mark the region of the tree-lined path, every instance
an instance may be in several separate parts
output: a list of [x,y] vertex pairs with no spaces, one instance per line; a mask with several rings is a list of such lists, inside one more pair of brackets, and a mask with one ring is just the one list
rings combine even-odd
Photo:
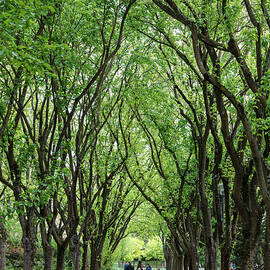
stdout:
[[117,260],[150,259],[165,260],[167,270],[197,270],[202,267],[207,270],[228,270],[233,266],[241,270],[270,269],[270,170],[269,157],[270,101],[269,97],[270,81],[270,2],[265,0],[109,0],[56,0],[52,1],[30,0],[9,0],[0,2],[0,245],[0,270],[15,268],[10,255],[15,249],[21,259],[20,269],[57,269],[91,270],[110,269]]

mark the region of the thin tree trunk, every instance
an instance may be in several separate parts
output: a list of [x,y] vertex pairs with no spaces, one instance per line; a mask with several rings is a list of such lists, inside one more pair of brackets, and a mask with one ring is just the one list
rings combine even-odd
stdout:
[[179,254],[178,253],[178,252],[173,249],[171,255],[171,261],[172,261],[171,265],[171,269],[174,270],[182,270],[183,268],[183,255]]
[[170,249],[167,243],[166,242],[163,246],[163,251],[166,263],[166,269],[168,270],[172,270],[172,261]]
[[228,182],[227,178],[223,178],[222,181],[223,182],[225,201],[224,199],[225,207],[225,217],[224,221],[225,233],[224,240],[222,237],[220,251],[221,249],[221,270],[229,270],[230,268],[231,261],[232,241],[233,241],[232,236],[232,226],[231,215],[230,198],[230,194]]
[[199,150],[199,179],[200,183],[199,184],[199,188],[201,200],[201,206],[203,218],[204,232],[206,248],[207,253],[206,254],[206,269],[209,270],[217,270],[217,266],[216,249],[215,241],[213,235],[211,216],[210,207],[206,196],[205,183],[206,158],[206,143],[208,135],[208,127],[206,127],[204,138],[201,140]]
[[189,254],[190,258],[190,262],[189,265],[190,265],[189,269],[192,270],[198,270],[199,266],[198,261],[198,259],[195,253],[193,252],[190,256]]
[[87,270],[88,268],[88,244],[89,243],[85,242],[83,244],[83,251],[82,262],[82,266],[81,270]]
[[175,254],[174,253],[173,260],[173,268],[171,269],[176,270],[183,270],[183,256],[178,256]]
[[166,269],[169,270],[183,270],[184,262],[184,255],[176,251],[178,250],[175,250],[175,246],[170,246],[166,243],[165,242],[163,249],[164,256],[166,261]]
[[263,250],[263,257],[264,265],[264,269],[270,269],[269,266],[270,268],[270,244],[269,240],[267,244],[267,241],[264,245]]
[[[86,222],[85,227],[83,231],[83,242],[82,247],[83,251],[82,260],[82,265],[81,270],[87,270],[89,266],[89,259],[88,255],[90,234],[89,231],[89,224],[88,226],[89,221],[89,217],[86,217]],[[93,212],[92,214],[94,214]]]
[[266,211],[266,224],[265,241],[263,247],[263,255],[264,265],[264,269],[270,269],[270,215],[269,211]]
[[193,270],[191,267],[191,269],[189,269],[191,262],[191,261],[188,255],[186,254],[184,257],[184,270],[191,270],[192,269]]
[[5,270],[6,268],[6,246],[7,236],[7,232],[5,228],[3,223],[1,221],[0,223],[0,270]]

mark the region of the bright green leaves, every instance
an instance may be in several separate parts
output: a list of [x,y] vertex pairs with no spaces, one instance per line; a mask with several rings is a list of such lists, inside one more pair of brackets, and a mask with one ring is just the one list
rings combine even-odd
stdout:
[[161,261],[165,260],[164,259],[164,257],[163,250],[161,240],[157,237],[153,237],[155,238],[149,239],[149,240],[146,244],[145,250],[145,254],[146,260],[157,259]]
[[[33,54],[30,54],[28,49],[33,45],[29,43],[35,34],[33,34],[38,26],[35,15],[35,9],[32,1],[30,1],[26,4],[22,1],[4,1],[1,5],[2,12],[0,18],[1,31],[0,38],[1,42],[0,46],[1,46],[0,50],[7,61],[12,62],[14,66],[19,67],[22,63],[24,61],[29,58],[29,59],[33,58]],[[30,62],[28,66],[31,66]]]

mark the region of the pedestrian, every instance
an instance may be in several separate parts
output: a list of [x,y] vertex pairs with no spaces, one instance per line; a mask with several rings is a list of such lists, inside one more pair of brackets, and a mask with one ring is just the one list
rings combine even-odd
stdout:
[[126,261],[124,265],[124,270],[128,270],[127,269],[129,265],[128,261],[127,263]]
[[139,270],[143,270],[143,265],[141,261],[138,261],[137,269],[135,270],[141,269]]
[[146,266],[146,270],[152,270],[151,266],[149,265],[151,264],[147,264]]
[[131,263],[130,261],[128,264],[127,270],[134,270],[134,267]]

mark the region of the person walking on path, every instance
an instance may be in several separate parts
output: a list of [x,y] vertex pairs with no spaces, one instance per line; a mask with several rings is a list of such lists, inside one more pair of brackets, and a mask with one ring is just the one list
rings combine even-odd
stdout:
[[132,262],[129,262],[127,268],[127,270],[134,270],[134,266],[130,263]]
[[138,264],[136,270],[143,270],[143,265],[141,261],[138,261]]
[[151,266],[149,265],[151,264],[147,264],[146,266],[146,270],[152,270]]
[[124,265],[124,270],[128,270],[127,269],[129,265],[128,261],[127,263],[126,261]]

